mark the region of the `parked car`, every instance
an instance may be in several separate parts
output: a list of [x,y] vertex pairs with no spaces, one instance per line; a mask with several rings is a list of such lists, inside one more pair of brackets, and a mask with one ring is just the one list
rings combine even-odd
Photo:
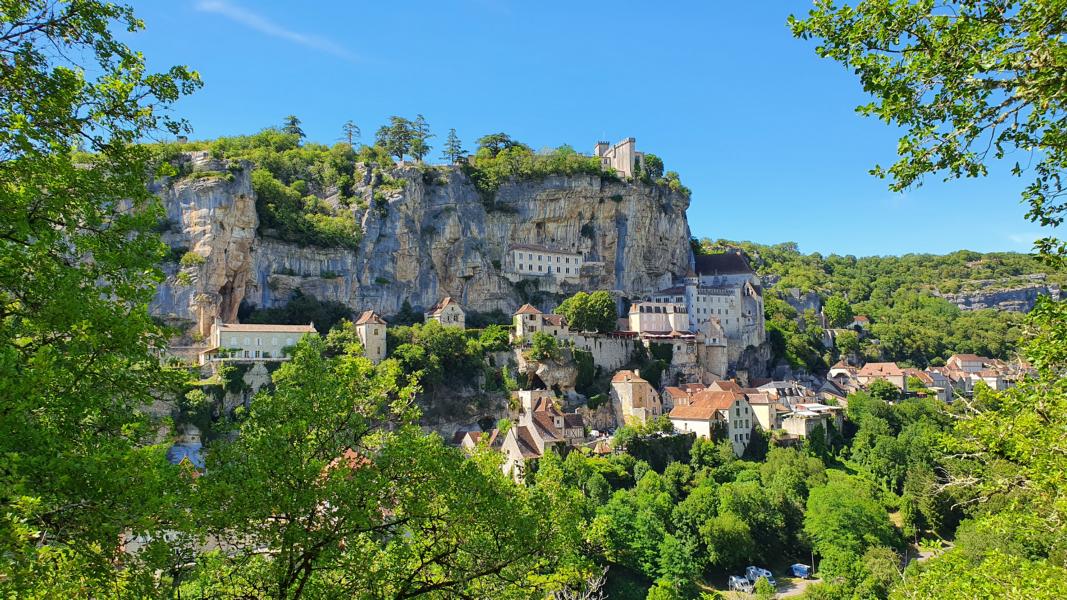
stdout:
[[747,593],[752,593],[754,590],[754,584],[745,577],[739,576],[730,576],[728,585],[731,591],[737,591]]
[[770,584],[776,588],[777,586],[775,579],[769,570],[754,566],[749,566],[746,570],[746,577],[753,585],[761,577],[767,579]]
[[791,571],[794,577],[805,579],[810,578],[812,574],[812,568],[808,565],[798,563],[791,565]]

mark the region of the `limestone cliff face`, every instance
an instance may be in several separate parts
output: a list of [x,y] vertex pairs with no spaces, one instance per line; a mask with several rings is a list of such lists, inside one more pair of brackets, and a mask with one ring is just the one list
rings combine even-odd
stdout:
[[226,321],[233,321],[250,279],[253,246],[258,222],[249,174],[249,165],[229,165],[211,158],[205,151],[183,156],[192,175],[174,180],[166,179],[155,184],[154,190],[162,199],[169,227],[162,237],[179,254],[192,253],[201,258],[183,267],[175,263],[163,265],[168,276],[150,307],[153,313],[171,319],[197,322],[200,335],[206,336],[212,320],[216,315]]
[[[260,307],[283,306],[297,290],[323,300],[340,301],[356,310],[373,309],[388,315],[396,312],[406,299],[416,309],[428,307],[444,296],[456,297],[467,309],[513,311],[534,291],[563,295],[583,289],[609,289],[630,297],[668,285],[674,277],[684,275],[690,266],[689,231],[686,216],[689,198],[661,187],[608,181],[595,176],[557,176],[504,184],[489,204],[459,168],[439,167],[424,171],[411,166],[395,168],[389,175],[405,184],[358,213],[364,235],[357,249],[305,247],[255,235],[258,219],[246,168],[226,177],[185,178],[158,189],[176,231],[164,236],[173,247],[187,247],[206,258],[190,277],[179,277],[179,269],[172,264],[152,308],[158,314],[209,325],[214,315],[232,321],[242,300]],[[579,282],[563,283],[547,277],[519,285],[505,273],[507,249],[514,244],[538,244],[582,253],[588,263]],[[356,192],[369,200],[373,197],[372,177]],[[221,165],[204,164],[200,171],[223,170]]]
[[973,310],[989,308],[1008,311],[1023,312],[1029,312],[1034,306],[1039,296],[1046,295],[1055,300],[1061,299],[1062,293],[1058,285],[1039,282],[1023,286],[1000,288],[996,287],[997,282],[984,282],[986,285],[977,290],[952,294],[946,293],[940,295],[964,310]]

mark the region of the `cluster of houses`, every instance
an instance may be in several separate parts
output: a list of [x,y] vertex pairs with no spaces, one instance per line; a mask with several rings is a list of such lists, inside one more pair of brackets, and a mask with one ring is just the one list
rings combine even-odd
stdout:
[[944,366],[931,366],[925,369],[903,368],[894,363],[870,362],[858,367],[841,361],[832,366],[828,373],[824,391],[843,398],[854,391],[865,389],[875,380],[884,380],[896,386],[903,396],[919,393],[931,393],[944,402],[951,402],[958,397],[971,397],[977,385],[982,384],[993,390],[1005,390],[1030,373],[1031,367],[1023,362],[1013,362],[970,354],[954,354],[946,361]]
[[[882,379],[898,388],[903,396],[920,390],[948,402],[959,396],[970,396],[979,382],[997,390],[1005,389],[1027,373],[1027,366],[964,353],[952,356],[943,366],[917,370],[879,361],[855,366],[840,361],[831,368],[826,379],[815,386],[798,382],[750,379],[737,363],[742,351],[765,341],[763,299],[759,280],[740,253],[695,257],[693,270],[670,287],[650,294],[626,306],[614,332],[573,331],[563,315],[547,313],[527,303],[512,314],[512,343],[520,357],[537,333],[548,334],[567,350],[587,352],[600,372],[610,374],[610,427],[598,416],[594,418],[603,430],[667,419],[676,432],[728,441],[739,457],[759,430],[772,432],[779,444],[803,440],[818,430],[841,429],[847,395]],[[502,430],[458,432],[453,441],[468,451],[483,444],[504,454],[504,470],[519,478],[527,461],[539,458],[551,448],[585,447],[598,454],[613,451],[605,435],[591,429],[588,408],[565,412],[563,406],[574,403],[573,390],[532,389],[515,392],[514,423]],[[228,361],[265,362],[287,360],[287,348],[305,334],[318,333],[314,325],[225,324],[217,321],[197,361],[203,366]],[[580,253],[534,245],[515,245],[508,252],[509,269],[518,275],[576,279],[589,264]],[[385,360],[387,321],[370,309],[359,314],[353,325],[368,358],[376,363]],[[658,389],[631,367],[639,350],[663,356],[664,345],[670,347],[670,361],[662,375],[663,388]],[[466,328],[466,313],[458,300],[446,296],[424,313],[424,317],[448,327]],[[189,434],[173,448],[174,459],[187,459],[199,451],[199,437]],[[870,322],[861,314],[847,328],[863,332]],[[610,147],[602,156],[611,159]]]

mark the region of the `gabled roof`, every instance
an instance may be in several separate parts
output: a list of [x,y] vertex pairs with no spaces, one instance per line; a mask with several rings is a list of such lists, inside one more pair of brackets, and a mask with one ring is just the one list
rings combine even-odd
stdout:
[[446,308],[450,305],[454,305],[462,311],[462,308],[457,301],[456,301],[449,296],[446,296],[427,311],[426,314],[434,316],[438,315]]
[[584,417],[579,413],[564,413],[564,424],[566,428],[575,428],[580,427],[584,428]]
[[372,310],[368,310],[361,313],[354,325],[373,324],[387,325],[386,321],[380,316]]
[[733,380],[719,380],[721,381],[716,381],[709,384],[708,389],[719,391],[740,392],[741,388],[737,382]]
[[900,368],[895,362],[873,362],[865,364],[858,372],[858,375],[866,377],[876,377],[899,376],[903,376],[904,372]]
[[545,314],[542,318],[543,322],[550,324],[554,326],[563,326],[563,316],[554,314]]
[[539,314],[544,314],[540,310],[528,303],[526,303],[519,308],[513,315],[528,314],[536,315]]
[[977,362],[990,362],[989,358],[980,356],[973,354],[955,354],[950,357],[949,360],[957,359],[958,361]]
[[708,420],[718,418],[719,411],[727,411],[741,395],[731,392],[704,390],[694,395],[691,404],[684,406],[677,406],[670,412],[669,417],[673,419]]
[[535,458],[541,456],[541,453],[538,451],[537,446],[532,434],[529,430],[527,426],[515,426],[513,428],[519,448],[523,458]]
[[728,252],[724,253],[696,256],[695,259],[695,270],[697,274],[704,275],[754,274],[753,271],[743,256],[737,253]]
[[231,324],[220,324],[219,327],[220,332],[239,332],[292,333],[318,333],[313,324],[303,325],[263,324],[245,324],[233,323]]
[[625,383],[629,382],[638,383],[647,383],[647,381],[640,377],[637,371],[633,370],[620,370],[615,373],[612,378],[611,383]]
[[664,390],[667,395],[673,399],[686,399],[690,396],[686,391],[678,387],[671,386],[667,386]]

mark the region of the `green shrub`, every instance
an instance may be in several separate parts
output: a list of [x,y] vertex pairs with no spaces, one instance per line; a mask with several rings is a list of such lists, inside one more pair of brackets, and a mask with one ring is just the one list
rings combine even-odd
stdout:
[[179,262],[182,267],[193,267],[202,265],[207,261],[204,257],[193,251],[187,251],[182,256]]
[[387,285],[391,283],[391,280],[388,279],[383,277],[376,277],[375,279],[375,283],[379,285]]
[[607,178],[615,178],[614,172],[607,172],[602,169],[599,159],[582,155],[567,146],[563,146],[547,154],[535,154],[527,145],[516,144],[497,150],[482,147],[462,168],[488,203],[502,184],[512,179],[520,180],[541,178],[551,175],[565,175],[584,174],[595,175]]

